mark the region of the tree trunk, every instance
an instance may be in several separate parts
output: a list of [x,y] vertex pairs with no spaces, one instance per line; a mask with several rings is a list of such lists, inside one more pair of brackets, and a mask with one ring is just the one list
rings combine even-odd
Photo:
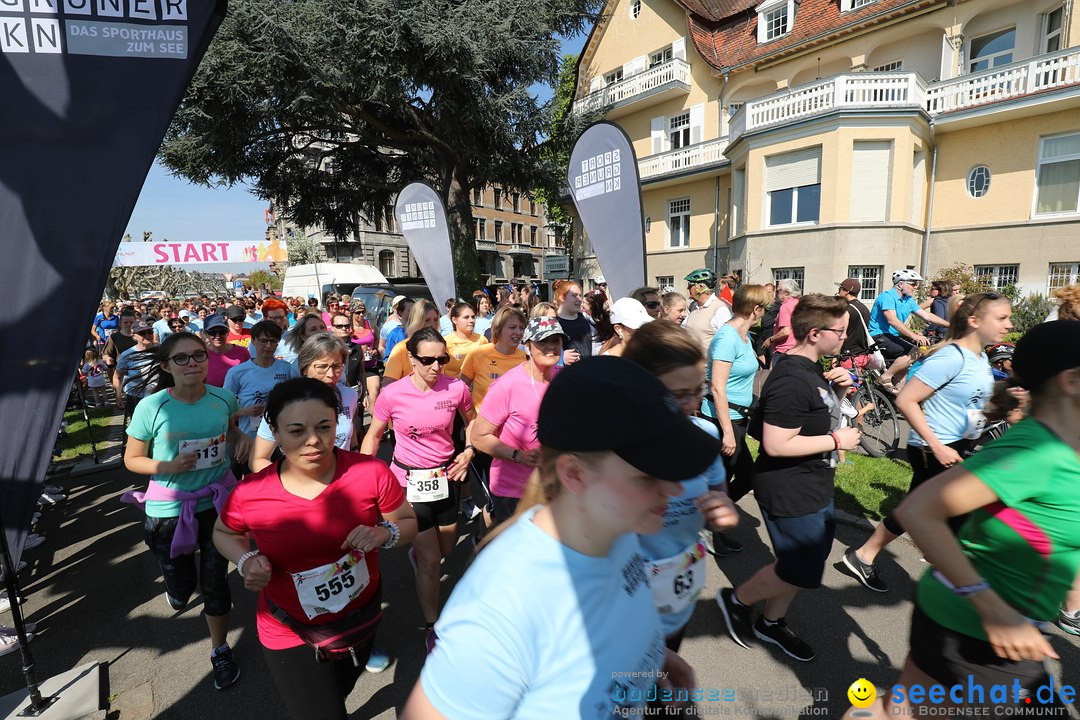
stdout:
[[455,283],[458,296],[469,297],[473,290],[481,287],[480,268],[478,253],[476,249],[474,221],[471,211],[471,188],[463,180],[466,175],[461,167],[448,168],[444,176],[443,198],[447,208],[448,221],[455,272]]

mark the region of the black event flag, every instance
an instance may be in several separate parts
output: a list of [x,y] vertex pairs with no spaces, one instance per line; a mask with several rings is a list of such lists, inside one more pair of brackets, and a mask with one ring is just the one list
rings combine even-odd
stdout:
[[89,331],[116,249],[156,153],[193,74],[225,13],[226,3],[209,0],[0,0],[0,277],[5,310],[0,318],[0,515],[14,558],[18,560],[47,467],[75,370],[88,341]]

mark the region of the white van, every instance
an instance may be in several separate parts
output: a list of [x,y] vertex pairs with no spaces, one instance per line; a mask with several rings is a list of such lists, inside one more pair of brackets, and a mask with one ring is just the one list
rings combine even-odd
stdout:
[[319,263],[311,264],[292,265],[287,268],[282,293],[286,297],[318,298],[319,307],[324,307],[325,294],[334,293],[338,294],[349,293],[358,285],[389,285],[388,279],[373,265],[354,263]]

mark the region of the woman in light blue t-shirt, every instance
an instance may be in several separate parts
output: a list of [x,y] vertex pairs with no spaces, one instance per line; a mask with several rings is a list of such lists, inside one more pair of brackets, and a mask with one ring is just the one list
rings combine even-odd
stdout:
[[[914,365],[909,378],[895,403],[912,427],[907,452],[913,473],[909,492],[947,468],[960,462],[982,432],[985,421],[983,411],[991,395],[994,381],[990,364],[983,350],[985,346],[1002,342],[1012,327],[1011,319],[1012,309],[1008,298],[995,293],[977,293],[966,297],[952,316],[944,342],[934,347],[926,357]],[[869,540],[856,550],[850,550],[843,558],[844,565],[866,587],[877,592],[886,592],[888,588],[878,575],[874,561],[882,549],[904,532],[894,513],[890,514],[875,530]],[[949,520],[954,532],[960,529],[966,515]]]

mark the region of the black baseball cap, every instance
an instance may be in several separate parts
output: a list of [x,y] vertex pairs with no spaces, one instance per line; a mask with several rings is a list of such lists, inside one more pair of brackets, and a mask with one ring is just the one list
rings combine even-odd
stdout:
[[228,319],[235,321],[243,320],[246,316],[246,311],[241,307],[237,305],[230,305],[225,309],[224,314]]
[[[584,359],[560,371],[552,381],[542,401],[538,419],[538,438],[543,447],[570,452],[594,452],[611,451],[642,472],[654,478],[672,481],[689,480],[701,474],[711,466],[720,452],[720,442],[698,427],[681,411],[677,402],[660,380],[637,364],[618,357],[595,357]],[[579,423],[573,421],[581,407],[590,407],[606,430],[601,433],[582,433]]]
[[203,328],[204,332],[212,329],[219,328],[228,329],[228,325],[224,316],[216,313],[211,315],[210,315],[205,319]]
[[1057,320],[1038,325],[1030,330],[1017,342],[1012,358],[1012,369],[1024,388],[1032,391],[1036,390],[1059,373],[1074,368],[1080,368],[1080,322],[1073,320]]
[[132,334],[140,334],[145,332],[149,332],[153,331],[152,325],[148,323],[144,320],[140,320],[133,325],[131,329]]

